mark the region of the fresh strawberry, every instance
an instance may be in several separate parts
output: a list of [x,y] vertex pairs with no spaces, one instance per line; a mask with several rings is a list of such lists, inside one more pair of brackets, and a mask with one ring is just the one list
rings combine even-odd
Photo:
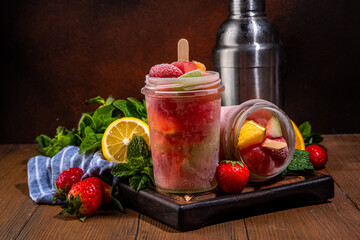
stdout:
[[164,63],[165,64],[160,64],[153,66],[150,70],[149,75],[150,77],[169,78],[176,78],[182,75],[183,75],[183,73],[179,68],[175,66],[170,64]]
[[244,189],[248,182],[249,178],[249,171],[246,165],[240,162],[236,161],[232,161],[224,160],[226,161],[221,161],[216,171],[216,178],[220,187],[226,192],[230,194],[239,193]]
[[58,200],[66,200],[67,193],[68,193],[71,188],[75,183],[79,182],[84,174],[83,170],[78,167],[73,167],[63,171],[57,178],[56,182],[55,183],[56,194],[53,199],[53,201]]
[[108,205],[112,204],[113,200],[112,202],[112,186],[105,182],[101,180],[101,181],[103,188],[103,194],[102,205]]
[[110,181],[107,178],[100,176],[100,181],[103,187],[103,191],[102,206],[109,206],[113,204],[114,204],[121,210],[119,211],[123,211],[123,207],[120,201],[120,194],[117,185],[110,185],[108,182]]
[[103,197],[103,186],[100,179],[96,177],[91,177],[83,180],[73,185],[68,194],[67,197],[66,205],[62,206],[63,210],[59,215],[68,214],[74,214],[82,221],[84,221],[86,217],[93,216],[97,212],[101,205]]
[[313,145],[308,145],[305,149],[309,154],[310,161],[314,167],[315,168],[323,168],[327,162],[328,160],[328,155],[326,150],[322,147],[318,145],[312,144]]

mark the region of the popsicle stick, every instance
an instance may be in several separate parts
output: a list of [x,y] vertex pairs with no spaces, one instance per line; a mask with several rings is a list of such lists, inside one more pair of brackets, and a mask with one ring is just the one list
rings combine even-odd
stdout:
[[178,42],[178,61],[188,62],[189,60],[189,44],[187,40],[185,39],[180,39]]

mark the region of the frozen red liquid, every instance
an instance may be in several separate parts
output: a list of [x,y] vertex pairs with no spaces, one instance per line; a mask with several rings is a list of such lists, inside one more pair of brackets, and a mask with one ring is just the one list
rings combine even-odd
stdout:
[[217,94],[193,98],[185,97],[154,97],[146,96],[148,119],[150,129],[151,147],[153,161],[154,175],[156,186],[166,191],[190,193],[212,189],[217,185],[215,178],[215,174],[218,163],[220,128],[220,98]]

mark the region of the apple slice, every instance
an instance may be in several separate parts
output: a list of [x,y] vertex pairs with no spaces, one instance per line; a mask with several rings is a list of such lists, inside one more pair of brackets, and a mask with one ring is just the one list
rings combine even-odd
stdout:
[[277,117],[273,115],[267,123],[266,126],[266,137],[277,138],[281,137],[282,136],[282,132],[281,129],[280,124]]
[[287,143],[282,141],[273,140],[273,139],[266,138],[262,144],[261,146],[264,148],[272,150],[280,150],[285,148],[286,146],[287,148]]

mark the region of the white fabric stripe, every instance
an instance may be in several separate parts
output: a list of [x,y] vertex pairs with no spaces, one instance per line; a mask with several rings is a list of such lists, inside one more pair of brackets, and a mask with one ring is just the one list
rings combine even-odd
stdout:
[[40,181],[39,172],[38,163],[38,159],[40,158],[36,157],[35,160],[35,168],[36,180],[39,187],[39,189],[41,193],[41,195],[44,195],[44,192],[42,184]]
[[62,156],[61,157],[60,163],[60,167],[59,171],[60,173],[64,171],[66,169],[62,169],[65,167],[63,167],[64,163],[64,157],[66,153],[70,148],[66,148],[63,152]]
[[73,155],[70,160],[70,166],[73,167],[74,165],[74,159],[77,155],[78,154],[73,154]]
[[81,167],[79,167],[83,170],[84,170],[85,158],[85,153],[83,153]]

